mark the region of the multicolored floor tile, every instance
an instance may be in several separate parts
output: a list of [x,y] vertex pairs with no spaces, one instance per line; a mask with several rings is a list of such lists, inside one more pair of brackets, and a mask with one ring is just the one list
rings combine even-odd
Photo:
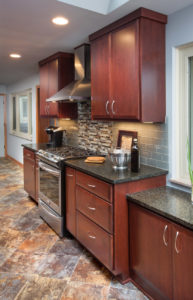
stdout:
[[27,194],[23,189],[23,169],[8,159],[0,158],[0,300],[126,300],[143,300],[148,299],[130,282],[123,286],[115,280],[108,270],[103,266],[75,240],[71,238],[66,238],[60,239],[50,227],[39,217],[38,208],[36,204]]

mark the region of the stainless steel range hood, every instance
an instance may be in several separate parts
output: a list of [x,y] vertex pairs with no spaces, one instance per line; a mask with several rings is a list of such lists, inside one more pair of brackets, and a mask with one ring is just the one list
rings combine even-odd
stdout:
[[90,70],[90,45],[88,44],[84,44],[74,49],[76,50],[75,51],[75,80],[56,93],[56,94],[45,100],[48,102],[52,101],[53,102],[59,101],[66,102],[81,102],[85,101],[90,100],[91,96]]

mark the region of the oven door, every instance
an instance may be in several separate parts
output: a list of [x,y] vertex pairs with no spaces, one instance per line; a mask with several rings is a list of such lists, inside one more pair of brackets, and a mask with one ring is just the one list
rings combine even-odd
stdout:
[[61,204],[62,206],[61,199],[61,171],[58,169],[53,167],[48,164],[41,161],[39,161],[39,196],[40,200],[42,200],[50,207],[61,216],[62,214],[62,209]]

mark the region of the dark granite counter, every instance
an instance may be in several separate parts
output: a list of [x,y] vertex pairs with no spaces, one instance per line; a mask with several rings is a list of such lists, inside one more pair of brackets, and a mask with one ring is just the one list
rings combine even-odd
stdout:
[[85,164],[84,159],[72,159],[74,160],[69,160],[65,162],[67,166],[71,167],[95,177],[112,184],[124,183],[125,182],[141,180],[142,179],[154,177],[167,174],[168,173],[166,170],[158,169],[153,167],[142,165],[141,164],[140,172],[136,173],[132,173],[130,169],[130,168],[126,170],[114,170],[111,163],[108,159],[102,164],[86,163]]
[[193,230],[193,205],[191,202],[191,194],[173,188],[167,187],[160,187],[162,188],[157,188],[132,194],[127,195],[128,200],[152,211],[156,213],[188,228]]
[[40,149],[44,150],[48,148],[48,145],[46,143],[38,144],[33,143],[29,144],[22,144],[22,146],[34,152],[36,152],[40,150]]

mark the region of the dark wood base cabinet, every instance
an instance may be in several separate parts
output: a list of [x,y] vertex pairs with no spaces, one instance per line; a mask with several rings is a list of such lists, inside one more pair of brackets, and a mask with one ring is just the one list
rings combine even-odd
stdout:
[[130,203],[129,208],[130,232],[129,231],[130,249],[130,270],[131,278],[145,291],[152,297],[157,300],[161,299],[176,300],[189,300],[193,299],[193,287],[192,283],[193,275],[193,261],[192,257],[193,249],[193,233],[189,230],[177,225],[170,221],[137,205]]
[[23,151],[24,169],[24,189],[29,195],[32,198],[37,202],[38,202],[38,163],[35,152],[31,151],[28,149],[24,148]]
[[130,280],[129,265],[129,244],[128,237],[129,231],[128,204],[126,198],[126,194],[135,192],[153,187],[164,186],[165,184],[165,175],[133,182],[122,183],[113,185],[81,172],[75,170],[67,166],[66,171],[66,196],[67,228],[74,237],[113,273],[117,277],[120,282],[124,283]]

